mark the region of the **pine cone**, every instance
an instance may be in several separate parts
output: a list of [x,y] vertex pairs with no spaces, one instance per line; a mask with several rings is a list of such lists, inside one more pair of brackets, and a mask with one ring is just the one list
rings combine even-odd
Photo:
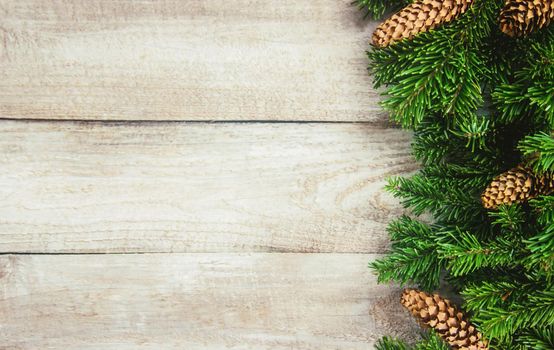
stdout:
[[554,18],[554,0],[506,0],[505,5],[501,11],[500,18],[500,27],[503,32],[510,36],[524,36],[549,25]]
[[526,202],[530,199],[535,198],[541,195],[548,195],[554,192],[554,180],[553,176],[549,174],[541,175],[535,175],[532,170],[524,166],[520,165],[501,174],[493,179],[490,185],[486,188],[481,197],[483,206],[488,209],[494,209],[503,204],[509,204]]
[[392,43],[399,41],[406,38],[411,39],[416,35],[434,28],[442,24],[447,23],[455,19],[466,11],[471,4],[473,0],[416,0],[415,2],[407,6],[379,25],[373,34],[372,40],[374,45],[378,47],[385,47]]
[[481,350],[488,349],[487,342],[482,339],[482,335],[476,329],[456,307],[447,299],[442,298],[440,295],[436,294],[431,295],[414,289],[406,289],[402,295],[401,302],[422,325],[433,328],[439,335],[444,340],[454,349],[469,350]]

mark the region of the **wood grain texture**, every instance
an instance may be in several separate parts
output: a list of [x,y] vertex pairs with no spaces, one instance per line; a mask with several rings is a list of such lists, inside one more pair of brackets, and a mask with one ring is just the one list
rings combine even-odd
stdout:
[[[0,120],[0,152],[0,254],[0,280],[0,349],[262,349],[369,349],[382,334],[411,337],[417,328],[398,303],[399,291],[395,286],[379,285],[366,265],[387,247],[386,222],[402,213],[400,205],[381,190],[386,176],[406,174],[417,169],[409,150],[410,135],[399,130],[386,129],[386,118],[377,106],[378,93],[370,88],[364,51],[374,23],[363,21],[350,0],[233,0],[227,1],[161,0],[0,0]],[[360,121],[366,123],[255,123],[251,121]],[[216,121],[250,121],[249,123],[202,123],[180,121]]]
[[377,284],[367,267],[367,262],[377,256],[357,254],[168,254],[110,255],[0,256],[0,336],[2,349],[300,349],[368,349],[381,334],[403,335],[413,334],[415,325],[399,304],[399,290]]
[[118,0],[0,0],[0,118],[136,120],[309,120],[372,121],[382,117],[377,106],[378,94],[371,89],[371,83],[366,71],[367,60],[364,54],[374,23],[362,20],[362,14],[347,0],[274,1],[264,0],[197,1],[193,0]]
[[385,177],[412,172],[416,167],[409,150],[410,134],[400,130],[375,128],[367,124],[165,123],[65,123],[4,121],[0,125],[0,252],[317,252],[351,252],[380,253],[389,244],[385,229],[388,221],[403,212],[397,201],[384,193]]

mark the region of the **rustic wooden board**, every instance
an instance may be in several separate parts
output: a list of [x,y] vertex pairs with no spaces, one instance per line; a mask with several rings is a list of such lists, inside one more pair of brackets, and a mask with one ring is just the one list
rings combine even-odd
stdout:
[[364,54],[374,23],[362,20],[362,13],[350,4],[352,0],[280,0],[233,0],[227,1],[159,0],[71,0],[0,0],[0,118],[136,120],[321,120],[360,121],[380,119],[377,106],[378,94],[370,88],[371,84],[366,71],[367,60]]
[[[366,263],[381,256],[389,242],[384,230],[388,221],[402,212],[399,204],[382,191],[385,177],[412,172],[416,167],[409,150],[410,135],[399,130],[387,129],[386,118],[377,108],[378,93],[370,88],[364,51],[374,23],[364,21],[349,0],[233,0],[227,1],[161,0],[0,0],[0,120],[0,159],[0,319],[0,349],[369,349],[382,334],[412,337],[416,327],[398,303],[399,289],[377,284]],[[367,123],[256,123],[252,121],[362,121]],[[236,121],[240,123],[207,123],[203,121]]]
[[2,349],[268,349],[368,349],[381,334],[402,335],[412,334],[415,325],[399,304],[399,290],[377,284],[366,263],[377,256],[358,254],[182,254],[0,256],[0,336]]
[[410,135],[402,130],[376,128],[366,124],[170,123],[99,123],[2,121],[0,125],[0,199],[0,252],[260,252],[352,252],[381,253],[388,242],[385,228],[388,221],[402,212],[398,202],[383,192],[386,177],[413,171],[416,167],[409,150]]

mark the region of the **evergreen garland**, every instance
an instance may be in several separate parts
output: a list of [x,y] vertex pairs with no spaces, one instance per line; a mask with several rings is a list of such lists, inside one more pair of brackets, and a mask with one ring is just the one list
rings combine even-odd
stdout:
[[[409,178],[390,178],[387,188],[413,214],[391,221],[388,230],[392,243],[388,256],[369,264],[377,272],[379,282],[396,282],[413,285],[430,292],[437,289],[443,277],[464,299],[462,307],[471,315],[471,320],[489,342],[490,349],[554,349],[554,196],[544,195],[525,202],[502,205],[496,210],[486,210],[480,200],[481,193],[496,176],[523,163],[538,175],[554,173],[554,25],[541,28],[523,37],[513,38],[501,32],[499,17],[505,0],[474,0],[466,12],[455,20],[417,35],[411,40],[403,40],[382,48],[373,46],[368,50],[369,68],[375,87],[385,87],[383,108],[389,112],[392,120],[413,131],[413,155],[422,164],[419,173]],[[408,2],[400,0],[357,0],[356,4],[374,19],[397,9]],[[391,338],[381,339],[376,349],[448,349],[434,334],[412,347]],[[423,222],[418,216],[425,213],[431,214],[432,222]],[[541,0],[553,7],[554,0]]]

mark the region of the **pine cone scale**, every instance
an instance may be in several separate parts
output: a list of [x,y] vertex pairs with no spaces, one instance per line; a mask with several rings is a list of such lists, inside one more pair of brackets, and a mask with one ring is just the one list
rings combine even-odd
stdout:
[[513,37],[518,37],[528,35],[534,31],[541,29],[549,25],[554,18],[554,7],[551,0],[506,0],[505,4],[500,14],[500,29],[506,34]]
[[417,0],[393,15],[376,28],[373,34],[372,41],[375,46],[380,47],[386,47],[392,43],[397,42],[403,39],[411,39],[416,35],[427,31],[440,25],[451,21],[466,11],[474,0],[445,0],[441,1],[433,0]]
[[520,165],[501,174],[493,179],[490,185],[486,188],[481,197],[483,206],[488,209],[495,209],[504,204],[522,203],[542,195],[548,195],[554,192],[554,176],[551,174],[535,175],[532,170],[522,165]]
[[450,344],[453,349],[467,350],[471,349],[480,350],[484,350],[488,349],[487,343],[482,340],[481,333],[476,330],[465,318],[464,314],[451,304],[449,300],[441,297],[437,294],[430,295],[424,292],[413,289],[406,289],[403,294],[401,300],[402,305],[406,307],[423,325],[433,328],[439,335],[443,339]]

